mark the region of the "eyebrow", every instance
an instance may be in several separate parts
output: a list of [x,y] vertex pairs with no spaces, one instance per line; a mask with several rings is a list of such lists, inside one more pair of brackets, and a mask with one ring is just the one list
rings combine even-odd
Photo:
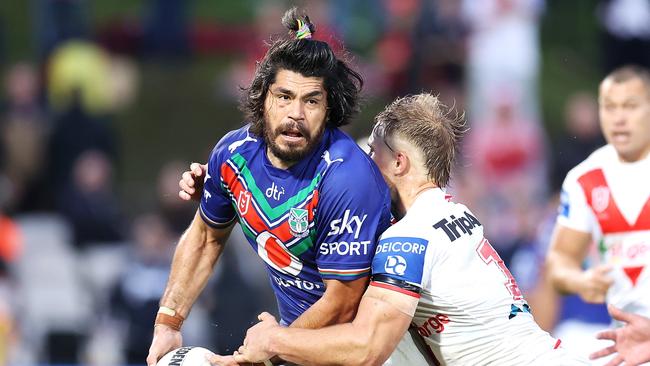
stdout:
[[[292,91],[288,89],[282,87],[278,87],[271,93],[277,93],[289,95],[289,96],[294,97],[296,96],[295,92]],[[319,90],[315,90],[304,95],[303,98],[309,98],[317,96],[323,96],[324,94],[323,92]]]

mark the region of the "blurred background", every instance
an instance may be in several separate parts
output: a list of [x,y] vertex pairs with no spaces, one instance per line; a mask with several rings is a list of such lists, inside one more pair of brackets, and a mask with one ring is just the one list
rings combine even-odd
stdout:
[[[284,33],[279,18],[291,4],[306,9],[317,27],[316,38],[330,42],[366,80],[362,112],[345,130],[361,142],[370,131],[373,116],[397,96],[424,91],[437,92],[446,103],[466,112],[472,129],[466,139],[450,190],[456,200],[468,204],[484,224],[489,238],[526,292],[535,317],[546,330],[570,337],[575,324],[600,326],[609,322],[604,308],[557,296],[545,285],[542,265],[556,209],[557,193],[566,172],[604,142],[599,130],[596,99],[598,81],[615,67],[632,62],[650,67],[650,0],[332,0],[328,1],[196,0],[5,0],[0,2],[0,233],[0,365],[88,364],[93,365],[144,364],[158,302],[164,288],[175,243],[192,218],[197,204],[181,202],[177,197],[179,177],[192,161],[204,161],[220,136],[243,123],[237,105],[241,86],[247,85],[272,36]],[[246,330],[260,311],[275,311],[275,304],[261,260],[249,249],[238,229],[234,231],[227,251],[184,327],[184,344],[205,346],[216,352],[231,353],[241,342]]]

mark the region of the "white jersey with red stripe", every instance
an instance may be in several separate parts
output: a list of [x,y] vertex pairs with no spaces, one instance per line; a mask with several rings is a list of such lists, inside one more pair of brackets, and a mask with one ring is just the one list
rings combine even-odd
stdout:
[[420,194],[405,216],[382,235],[374,257],[372,286],[378,286],[420,298],[412,322],[439,364],[448,365],[573,365],[586,363],[570,354],[559,345],[560,341],[552,337],[537,325],[514,279],[495,250],[483,236],[483,226],[465,205],[450,202],[442,189],[431,189]]
[[584,161],[569,172],[564,182],[558,219],[559,224],[575,230],[591,233],[598,245],[602,263],[611,264],[614,268],[610,273],[615,282],[607,294],[607,302],[629,312],[650,316],[650,271],[647,267],[650,263],[650,156],[631,164],[621,162],[613,146],[607,145],[597,150]]

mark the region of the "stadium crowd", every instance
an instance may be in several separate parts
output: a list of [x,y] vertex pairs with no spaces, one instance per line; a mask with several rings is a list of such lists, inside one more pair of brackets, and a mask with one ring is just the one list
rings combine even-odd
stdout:
[[[148,0],[136,20],[115,19],[99,27],[91,21],[88,1],[37,0],[32,3],[34,56],[17,62],[1,48],[4,88],[0,117],[0,364],[143,364],[151,343],[152,325],[167,278],[174,246],[195,213],[196,205],[178,200],[178,180],[190,161],[204,161],[220,132],[239,127],[241,120],[221,121],[219,115],[205,115],[206,125],[216,127],[205,146],[191,148],[203,155],[179,157],[162,151],[141,151],[151,161],[136,167],[155,174],[133,174],[126,170],[137,147],[125,147],[127,130],[118,126],[124,113],[140,109],[140,96],[154,89],[175,87],[146,84],[141,68],[172,64],[165,72],[197,66],[198,60],[216,59],[224,65],[206,89],[222,104],[235,105],[240,95],[238,86],[247,84],[271,34],[283,32],[277,21],[288,5],[286,1],[246,1],[249,17],[238,24],[207,22],[191,15],[190,4],[181,0]],[[461,151],[460,165],[447,191],[472,208],[485,225],[486,236],[514,274],[542,328],[589,353],[608,343],[585,342],[611,320],[604,305],[587,305],[577,296],[558,296],[545,280],[543,267],[557,210],[559,190],[567,172],[605,142],[599,130],[595,89],[572,91],[564,104],[563,132],[549,138],[540,98],[541,70],[540,22],[547,6],[543,0],[357,0],[304,3],[319,26],[318,35],[340,52],[346,50],[365,79],[364,97],[381,105],[401,95],[433,90],[447,104],[466,111],[471,128]],[[201,345],[224,355],[237,349],[257,314],[277,308],[264,272],[237,228],[214,276],[184,326],[184,344]],[[621,65],[632,63],[650,67],[650,6],[647,1],[593,0],[592,16],[600,24],[602,56],[599,77]],[[183,119],[142,124],[140,136],[160,136],[155,130],[184,130]],[[347,130],[364,145],[371,121],[357,121]],[[174,109],[192,109],[192,100],[172,101]],[[192,145],[192,134],[178,133],[183,146]],[[585,265],[599,261],[595,246]],[[0,37],[9,38],[8,31],[0,26]],[[153,118],[140,112],[139,119]]]

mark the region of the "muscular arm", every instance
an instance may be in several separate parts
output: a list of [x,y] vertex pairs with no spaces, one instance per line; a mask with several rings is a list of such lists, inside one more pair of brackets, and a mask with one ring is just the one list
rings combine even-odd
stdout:
[[[255,327],[250,329],[247,338],[249,347],[259,347],[270,353],[278,355],[286,360],[305,365],[379,365],[386,361],[396,347],[408,328],[418,299],[414,297],[386,289],[370,286],[361,301],[358,312],[352,323],[341,324],[315,330],[277,327],[256,333]],[[260,322],[258,329],[263,329]]]
[[298,328],[315,329],[324,327],[330,325],[338,324],[352,321],[353,320],[360,302],[368,283],[368,277],[366,277],[350,281],[324,280],[326,288],[323,296],[293,322],[290,327]]
[[233,225],[223,229],[213,229],[206,224],[197,212],[190,226],[181,237],[175,252],[171,268],[170,276],[164,293],[160,302],[161,306],[165,306],[174,309],[184,317],[188,315],[192,305],[206,284],[208,279],[212,272],[215,264],[223,249],[232,229]]
[[547,264],[548,274],[552,284],[559,291],[565,293],[577,293],[579,286],[577,279],[582,275],[582,263],[586,257],[591,240],[591,234],[582,232],[557,224],[553,234],[547,260]]
[[[232,225],[223,229],[213,229],[206,224],[197,212],[190,226],[181,237],[175,252],[167,285],[164,293],[160,301],[161,305],[175,310],[180,315],[186,318],[194,302],[206,284],[216,262],[222,252],[226,241],[232,229]],[[155,365],[158,360],[167,352],[182,345],[182,337],[180,331],[173,329],[167,325],[160,324],[155,326],[153,338],[146,361],[149,366]]]
[[547,267],[550,280],[556,290],[560,292],[578,294],[587,302],[598,303],[604,302],[607,290],[613,281],[606,275],[609,270],[608,266],[602,265],[583,271],[581,266],[586,256],[592,240],[591,234],[579,231],[560,225],[556,225],[547,259]]

